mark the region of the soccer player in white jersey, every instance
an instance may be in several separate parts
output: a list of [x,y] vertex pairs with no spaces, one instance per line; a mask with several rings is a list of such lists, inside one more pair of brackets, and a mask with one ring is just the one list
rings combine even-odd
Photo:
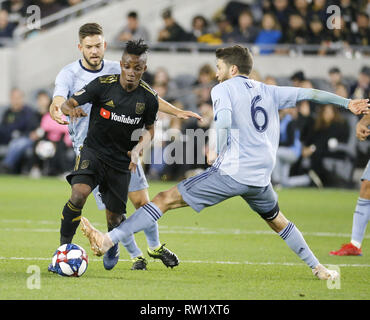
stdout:
[[[87,23],[79,28],[79,42],[78,47],[82,54],[82,58],[64,67],[56,77],[53,99],[50,109],[50,113],[53,119],[61,124],[68,124],[74,150],[77,157],[87,134],[91,104],[86,104],[81,107],[87,115],[70,124],[63,117],[60,107],[67,99],[97,77],[109,74],[121,74],[121,68],[119,62],[111,61],[103,59],[106,47],[102,27],[96,23]],[[148,253],[151,257],[159,259],[167,266],[173,267],[178,265],[178,258],[159,241],[158,225],[153,225],[152,229],[146,229],[145,233],[148,244]],[[135,207],[138,208],[149,202],[148,185],[142,168],[139,163],[136,172],[132,173],[129,189],[129,198]],[[70,243],[80,222],[80,210],[70,203],[70,215],[62,217],[61,226],[60,244]],[[133,237],[123,243],[133,261],[132,270],[146,269],[147,262],[144,258]],[[190,111],[185,111],[177,108],[158,97],[160,111],[185,119],[192,117],[201,119],[199,115]],[[110,270],[115,266],[119,258],[119,248],[117,243],[104,257],[103,261],[105,269]],[[124,216],[118,216],[106,210],[107,223],[109,231],[120,224]],[[99,209],[104,210],[104,205],[97,187],[93,192]],[[53,271],[51,266],[48,270]]]
[[217,77],[220,83],[213,88],[211,93],[213,103],[215,124],[217,132],[217,158],[211,167],[204,172],[181,182],[167,191],[159,193],[147,204],[138,210],[111,232],[103,234],[92,226],[87,219],[83,217],[81,227],[83,232],[89,239],[93,252],[100,256],[115,244],[136,232],[149,228],[168,210],[188,206],[199,212],[205,207],[211,206],[234,196],[241,196],[267,223],[312,270],[313,274],[320,279],[335,279],[339,276],[336,271],[328,269],[321,265],[307,244],[298,228],[283,215],[279,208],[277,196],[271,185],[270,178],[274,166],[279,140],[279,109],[284,108],[295,107],[298,101],[309,100],[321,103],[332,103],[348,109],[357,114],[368,112],[368,100],[350,100],[320,90],[268,85],[248,78],[253,66],[253,59],[248,49],[240,46],[217,49]]
[[[362,251],[361,246],[364,238],[367,225],[370,218],[370,160],[369,160],[361,178],[361,185],[360,192],[353,217],[352,234],[350,243],[344,244],[342,246],[339,250],[330,252],[330,255],[345,256],[362,256]],[[370,113],[361,119],[357,124],[356,131],[357,138],[361,141],[365,141],[370,134]]]

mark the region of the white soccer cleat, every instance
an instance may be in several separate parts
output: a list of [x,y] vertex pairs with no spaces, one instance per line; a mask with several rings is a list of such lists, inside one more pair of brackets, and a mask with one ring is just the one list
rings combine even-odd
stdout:
[[90,243],[91,249],[95,255],[100,256],[104,255],[106,251],[107,251],[114,245],[112,241],[110,239],[108,235],[104,234],[98,230],[93,227],[89,221],[85,217],[81,217],[81,228],[82,232],[88,239]]
[[319,264],[313,269],[312,270],[313,273],[318,279],[323,280],[335,280],[339,278],[339,274],[338,272],[334,270],[330,270],[323,266],[324,265]]

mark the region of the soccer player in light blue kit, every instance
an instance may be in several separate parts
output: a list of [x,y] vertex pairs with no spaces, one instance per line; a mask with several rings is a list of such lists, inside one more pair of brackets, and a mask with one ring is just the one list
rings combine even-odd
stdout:
[[[370,219],[370,160],[369,160],[361,178],[361,186],[359,195],[353,216],[352,234],[350,243],[345,244],[338,250],[330,252],[330,255],[345,256],[362,256],[362,242],[364,238],[367,225]],[[370,114],[363,117],[357,124],[356,131],[357,138],[361,141],[365,141],[370,134]]]
[[279,109],[293,107],[301,100],[309,100],[324,104],[331,103],[347,108],[356,114],[368,111],[368,100],[349,100],[321,90],[273,86],[249,79],[248,76],[252,70],[253,60],[249,50],[240,46],[235,46],[216,50],[217,78],[221,83],[215,86],[211,92],[213,104],[215,124],[217,132],[217,157],[212,166],[204,172],[181,182],[176,186],[155,196],[153,200],[139,209],[118,227],[108,233],[104,234],[94,228],[86,218],[82,218],[81,230],[89,239],[93,252],[100,256],[115,244],[136,232],[149,228],[168,210],[188,206],[199,212],[205,207],[211,206],[234,196],[241,196],[267,223],[312,270],[313,274],[320,279],[335,279],[339,276],[336,271],[325,268],[313,254],[297,227],[282,214],[279,208],[277,196],[271,185],[270,178],[274,166],[279,140]]
[[[97,77],[109,74],[121,74],[121,68],[119,63],[103,59],[106,46],[101,26],[95,23],[87,23],[79,29],[79,42],[78,46],[83,58],[64,67],[59,73],[55,81],[55,88],[53,96],[53,101],[50,107],[50,113],[53,119],[61,124],[68,124],[62,117],[60,106],[71,96]],[[148,246],[148,253],[151,257],[159,259],[167,266],[173,267],[178,265],[178,259],[175,254],[162,245],[159,240],[158,225],[154,225],[150,228],[145,230]],[[136,172],[132,173],[129,188],[129,197],[134,206],[138,208],[149,202],[148,184],[141,166],[139,162]],[[91,104],[84,104],[81,109],[88,115],[74,122],[69,123],[69,130],[76,156],[78,157],[81,147],[87,134]],[[60,244],[70,243],[80,222],[81,210],[72,203],[67,203],[69,213],[62,217]],[[132,270],[146,269],[147,263],[133,236],[125,240],[123,244],[129,253],[133,263]],[[159,110],[170,114],[182,119],[193,117],[200,119],[200,116],[190,111],[186,111],[176,108],[159,97]],[[110,270],[115,266],[119,258],[119,248],[117,243],[104,257],[103,261],[105,269]],[[106,210],[106,216],[109,231],[120,224],[123,217]],[[99,210],[105,210],[98,187],[93,191]]]

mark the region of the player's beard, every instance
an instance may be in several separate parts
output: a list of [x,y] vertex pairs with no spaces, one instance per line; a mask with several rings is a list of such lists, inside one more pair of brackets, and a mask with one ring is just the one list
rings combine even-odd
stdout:
[[86,62],[91,68],[95,69],[99,66],[100,66],[101,63],[104,57],[105,56],[98,57],[96,57],[100,59],[96,61],[98,62],[91,62],[89,58],[88,59],[84,53],[83,55],[84,59]]

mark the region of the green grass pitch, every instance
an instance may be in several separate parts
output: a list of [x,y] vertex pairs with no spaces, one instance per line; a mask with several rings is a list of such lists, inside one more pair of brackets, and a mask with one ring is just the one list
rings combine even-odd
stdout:
[[[357,191],[304,189],[279,190],[279,204],[286,217],[295,223],[318,258],[325,265],[335,265],[340,271],[340,281],[335,284],[317,280],[306,265],[288,248],[284,241],[270,230],[264,221],[239,198],[234,198],[196,214],[191,208],[183,208],[168,213],[159,221],[161,242],[176,253],[181,261],[177,268],[167,269],[161,262],[150,259],[146,253],[146,242],[143,233],[136,234],[136,240],[149,262],[147,271],[130,271],[131,263],[125,250],[122,246],[119,264],[112,271],[105,271],[101,259],[92,254],[87,240],[78,229],[74,242],[84,247],[89,256],[89,267],[81,278],[67,278],[48,273],[47,267],[59,242],[59,224],[61,211],[70,194],[70,188],[67,182],[54,178],[44,178],[40,180],[33,180],[22,177],[0,176],[0,299],[64,299],[187,300],[304,299],[370,299],[370,251],[369,232],[365,237],[362,257],[331,257],[328,252],[349,241],[352,225],[352,217],[358,195]],[[97,209],[93,196],[90,196],[82,214],[102,231],[106,231],[105,214]],[[167,189],[175,183],[159,183],[151,182],[150,193],[152,197],[158,192]],[[39,269],[39,282],[33,281]],[[129,203],[128,212],[133,213],[133,207]]]

